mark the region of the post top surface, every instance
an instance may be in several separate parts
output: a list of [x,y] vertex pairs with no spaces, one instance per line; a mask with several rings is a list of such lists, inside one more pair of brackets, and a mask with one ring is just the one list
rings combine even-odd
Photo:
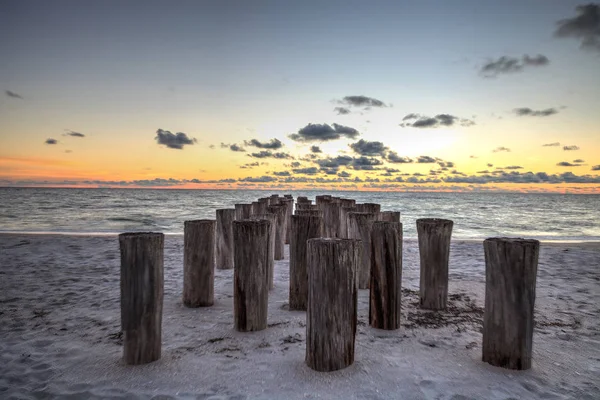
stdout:
[[163,237],[164,235],[163,233],[159,232],[127,232],[119,234],[119,239],[124,239],[143,238],[152,238]]
[[539,241],[535,239],[531,239],[511,237],[492,237],[484,240],[484,244],[486,242],[500,242],[508,244],[514,244],[535,245],[539,245]]
[[416,220],[417,224],[453,224],[453,221],[448,219],[434,218],[421,218]]

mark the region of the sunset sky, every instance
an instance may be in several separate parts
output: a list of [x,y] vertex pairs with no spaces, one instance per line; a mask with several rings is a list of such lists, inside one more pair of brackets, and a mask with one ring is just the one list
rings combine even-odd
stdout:
[[331,188],[367,190],[483,190],[600,192],[600,5],[568,1],[326,1],[54,1],[0,0],[0,186],[78,186],[224,188]]

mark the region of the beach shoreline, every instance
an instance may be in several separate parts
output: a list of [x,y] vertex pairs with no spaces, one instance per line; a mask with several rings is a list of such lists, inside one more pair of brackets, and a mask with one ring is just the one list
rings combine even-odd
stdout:
[[512,371],[493,367],[481,361],[481,327],[485,286],[485,265],[481,241],[453,240],[450,254],[449,309],[439,314],[418,310],[418,247],[415,239],[403,240],[403,305],[401,330],[383,331],[368,327],[368,290],[359,291],[359,318],[355,364],[339,372],[317,373],[304,365],[305,313],[287,310],[288,258],[275,264],[275,287],[269,294],[268,329],[259,332],[240,333],[233,330],[232,299],[232,270],[215,270],[215,306],[190,310],[181,304],[183,245],[183,235],[168,235],[165,239],[165,292],[163,318],[163,354],[161,360],[144,366],[128,367],[121,361],[119,294],[119,250],[116,235],[0,234],[0,320],[0,397],[20,396],[41,397],[151,398],[160,394],[164,398],[273,398],[466,399],[555,398],[592,399],[600,397],[600,386],[596,379],[600,370],[600,242],[571,243],[542,243],[538,271],[532,370]]

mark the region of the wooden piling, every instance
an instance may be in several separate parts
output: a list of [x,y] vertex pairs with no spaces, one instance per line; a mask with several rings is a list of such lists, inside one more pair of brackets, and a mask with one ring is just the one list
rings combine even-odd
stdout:
[[323,203],[322,202],[323,218],[323,224],[324,228],[323,237],[334,238],[340,238],[341,212],[341,203],[332,201]]
[[531,368],[532,348],[533,341],[535,293],[539,250],[539,241],[535,240],[504,238],[489,238],[484,241],[484,247],[486,267],[486,283],[482,360],[492,365],[511,369],[522,370]]
[[315,370],[324,372],[337,370],[350,366],[354,361],[354,354],[357,319],[357,266],[361,259],[360,254],[363,248],[358,241],[345,239],[320,239],[309,239],[307,243],[308,271],[308,297],[306,327],[306,355],[305,360],[308,366]]
[[252,204],[235,204],[236,216],[236,220],[240,221],[243,220],[249,219],[252,213]]
[[343,206],[345,205],[342,202],[342,206],[340,209],[340,226],[339,237],[342,238],[350,238],[349,233],[349,229],[348,214],[351,212],[357,212],[356,207],[352,206],[352,207]]
[[276,228],[275,244],[274,253],[274,260],[284,260],[285,238],[285,231],[286,227],[285,223],[286,211],[286,206],[282,204],[277,205],[273,205],[268,207],[268,213],[275,214],[277,223]]
[[290,231],[291,225],[291,218],[293,214],[294,202],[293,198],[284,197],[281,201],[280,203],[285,205],[286,207],[286,214],[285,218],[286,218],[285,240],[285,244],[289,244]]
[[383,211],[378,213],[378,221],[391,222],[400,222],[400,212],[396,211]]
[[163,306],[164,284],[164,234],[151,233],[124,233],[119,235],[119,242],[121,259],[120,278],[121,325],[123,334],[123,356],[126,364],[135,365],[148,363],[160,359],[161,353],[162,310]]
[[314,238],[318,238],[322,236],[322,218],[315,216],[302,216],[294,215],[291,221],[290,253],[289,276],[289,310],[306,310],[308,294],[307,250],[307,240]]
[[193,220],[195,221],[184,221],[184,259],[183,304],[188,307],[202,307],[214,305],[214,282],[215,242],[215,232],[216,220]]
[[416,220],[420,258],[420,304],[423,309],[441,310],[446,308],[448,293],[448,269],[450,245],[453,223],[451,220],[431,218],[425,218]]
[[216,269],[232,269],[234,264],[233,261],[233,222],[235,219],[235,209],[217,209],[216,214]]
[[370,282],[371,256],[371,232],[373,223],[376,219],[376,213],[354,212],[349,212],[348,217],[349,225],[348,230],[350,239],[354,239],[361,240],[362,250],[362,257],[358,271],[358,285],[359,289],[365,289],[369,288]]
[[266,213],[264,214],[255,214],[251,216],[251,220],[268,220],[270,223],[269,238],[268,261],[269,259],[268,268],[268,281],[269,289],[272,289],[274,286],[274,259],[275,243],[276,235],[277,219],[276,214]]
[[374,203],[358,203],[355,205],[357,209],[357,212],[361,212],[374,213],[376,214],[380,212],[381,205]]

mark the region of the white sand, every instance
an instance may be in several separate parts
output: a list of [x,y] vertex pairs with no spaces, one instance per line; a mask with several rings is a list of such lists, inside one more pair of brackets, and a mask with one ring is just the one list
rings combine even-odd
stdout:
[[484,266],[482,242],[454,242],[451,251],[449,311],[433,314],[417,310],[418,252],[415,241],[404,242],[403,325],[399,331],[381,331],[368,327],[368,290],[359,291],[359,323],[354,366],[332,373],[317,373],[305,366],[305,313],[287,311],[288,259],[276,263],[276,287],[269,295],[269,329],[254,333],[238,333],[233,330],[232,303],[232,270],[216,270],[215,306],[192,310],[181,305],[183,244],[182,236],[167,236],[165,247],[165,286],[162,360],[144,366],[128,367],[121,361],[119,294],[119,253],[117,237],[101,237],[30,235],[0,235],[0,398],[83,398],[294,399],[298,398],[387,399],[600,399],[600,255],[598,245],[542,244],[538,274],[533,366],[529,371],[512,371],[490,366],[481,361],[481,332],[484,292]]

